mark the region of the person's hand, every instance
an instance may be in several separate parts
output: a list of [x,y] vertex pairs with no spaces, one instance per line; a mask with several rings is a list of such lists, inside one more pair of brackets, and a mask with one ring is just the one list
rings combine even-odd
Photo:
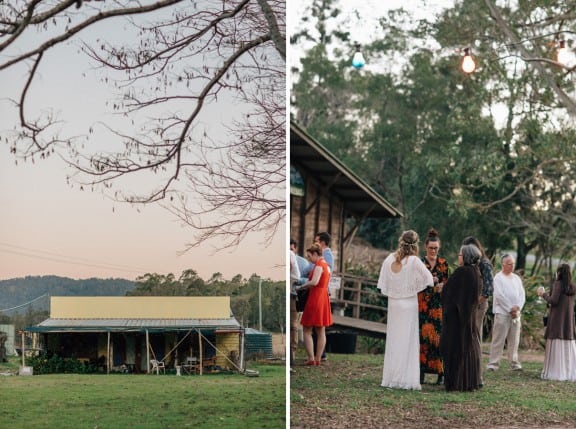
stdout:
[[539,286],[537,289],[537,295],[540,297],[542,297],[545,291],[545,288],[543,286]]
[[445,283],[438,283],[435,287],[436,291],[440,293],[440,291],[441,293],[444,285],[444,284]]
[[484,304],[487,300],[487,298],[485,296],[481,295],[479,297],[479,304]]
[[433,276],[433,281],[434,285],[438,285],[439,279],[437,276]]
[[512,308],[510,312],[512,318],[514,319],[518,317],[519,313],[519,307],[517,306],[512,307]]

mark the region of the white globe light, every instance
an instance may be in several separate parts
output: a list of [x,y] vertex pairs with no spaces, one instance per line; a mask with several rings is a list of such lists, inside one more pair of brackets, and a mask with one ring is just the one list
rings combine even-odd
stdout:
[[476,65],[473,59],[470,55],[465,55],[462,62],[462,70],[466,73],[471,73],[475,71]]
[[561,47],[557,52],[557,62],[565,66],[570,66],[574,58],[574,56],[572,52],[567,48],[565,47]]

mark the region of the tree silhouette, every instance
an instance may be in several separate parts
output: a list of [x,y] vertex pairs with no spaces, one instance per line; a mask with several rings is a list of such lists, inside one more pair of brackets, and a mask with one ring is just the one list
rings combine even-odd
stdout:
[[[285,0],[168,0],[135,2],[130,0],[98,1],[59,1],[17,0],[0,3],[0,73],[13,69],[25,70],[22,81],[12,83],[19,86],[18,97],[11,100],[18,117],[18,124],[3,136],[16,159],[35,160],[58,155],[74,168],[71,183],[78,183],[84,188],[100,188],[116,200],[136,204],[159,202],[197,232],[189,247],[217,237],[219,248],[235,246],[249,233],[263,230],[270,239],[285,218]],[[34,83],[47,61],[57,59],[60,51],[74,42],[81,53],[102,71],[103,78],[120,95],[109,101],[109,108],[123,121],[107,123],[95,122],[86,135],[72,135],[52,110],[38,110],[34,96]],[[215,135],[209,106],[236,111],[225,122],[226,136]],[[154,177],[152,188],[134,190],[128,183],[144,183],[149,176]],[[109,29],[123,24],[126,36],[119,41]]]

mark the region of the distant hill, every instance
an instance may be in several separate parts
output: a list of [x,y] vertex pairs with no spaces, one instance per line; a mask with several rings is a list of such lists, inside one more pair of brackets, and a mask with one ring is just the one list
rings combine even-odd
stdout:
[[123,279],[102,279],[94,278],[82,280],[76,280],[64,277],[52,276],[26,276],[28,277],[5,280],[0,280],[0,310],[10,309],[34,301],[29,305],[25,305],[16,309],[0,313],[8,316],[12,316],[17,313],[25,313],[32,305],[35,310],[49,310],[49,296],[123,296],[135,287],[135,282]]

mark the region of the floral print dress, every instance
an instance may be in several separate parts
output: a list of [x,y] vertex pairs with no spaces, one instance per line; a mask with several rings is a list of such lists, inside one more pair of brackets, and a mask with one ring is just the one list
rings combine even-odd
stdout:
[[[421,373],[429,373],[443,375],[443,366],[439,348],[442,323],[442,309],[441,292],[435,287],[428,287],[418,294],[419,325],[420,331],[420,367]],[[420,259],[431,272],[433,277],[438,277],[438,283],[446,283],[449,275],[449,267],[445,258],[437,257],[436,263],[433,269],[425,256]]]

